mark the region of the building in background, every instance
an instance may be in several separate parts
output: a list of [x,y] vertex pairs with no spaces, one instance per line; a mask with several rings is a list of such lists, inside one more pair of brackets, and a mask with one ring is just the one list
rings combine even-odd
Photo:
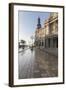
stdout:
[[39,16],[38,18],[38,22],[37,27],[35,33],[35,43],[36,47],[45,48],[58,48],[58,13],[54,12],[51,12],[50,15],[47,20],[45,20],[43,28],[41,25],[40,18]]

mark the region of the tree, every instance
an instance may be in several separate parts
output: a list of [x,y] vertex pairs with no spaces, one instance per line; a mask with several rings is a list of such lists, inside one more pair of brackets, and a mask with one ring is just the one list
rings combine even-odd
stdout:
[[24,49],[26,41],[25,40],[21,40],[22,48]]
[[32,41],[32,47],[34,43],[34,36],[33,35],[30,37]]
[[25,40],[21,40],[21,43],[24,44],[27,42]]

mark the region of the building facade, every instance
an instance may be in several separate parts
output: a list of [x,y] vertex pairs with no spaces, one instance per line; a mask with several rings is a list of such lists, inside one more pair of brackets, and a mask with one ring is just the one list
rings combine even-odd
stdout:
[[45,19],[44,25],[45,26],[41,27],[40,18],[38,18],[38,22],[37,27],[35,33],[35,44],[37,47],[48,48],[58,48],[58,13],[54,13],[56,12],[52,13],[54,12],[50,13],[50,15],[46,21]]

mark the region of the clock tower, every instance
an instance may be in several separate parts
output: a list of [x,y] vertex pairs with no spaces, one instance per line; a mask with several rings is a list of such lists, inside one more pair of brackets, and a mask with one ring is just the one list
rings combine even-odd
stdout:
[[41,28],[40,17],[38,17],[38,20],[37,29],[40,29]]

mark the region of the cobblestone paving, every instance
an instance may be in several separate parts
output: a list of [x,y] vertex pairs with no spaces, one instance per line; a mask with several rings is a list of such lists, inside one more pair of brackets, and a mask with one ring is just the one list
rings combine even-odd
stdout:
[[47,77],[57,77],[58,75],[58,57],[54,56],[43,51],[39,49],[35,49],[32,51],[29,49],[25,50],[24,52],[20,52],[19,54],[18,63],[19,77],[19,79],[34,78],[39,78],[44,77],[42,78]]

